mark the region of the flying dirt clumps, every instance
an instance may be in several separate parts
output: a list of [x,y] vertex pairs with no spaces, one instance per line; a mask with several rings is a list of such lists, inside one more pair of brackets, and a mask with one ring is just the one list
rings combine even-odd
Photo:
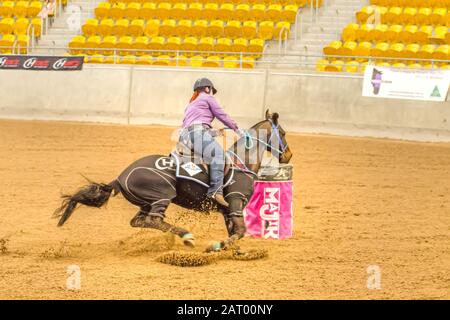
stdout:
[[8,252],[8,245],[9,239],[5,238],[0,238],[0,255],[7,254]]
[[160,252],[164,251],[171,250],[175,244],[175,236],[170,233],[162,233],[155,234],[155,232],[151,230],[146,230],[144,229],[120,241],[118,247],[120,251],[128,255],[134,256],[143,254],[151,252]]
[[268,250],[264,249],[252,249],[247,251],[243,251],[239,249],[230,249],[211,253],[195,252],[190,252],[172,251],[162,254],[156,258],[156,261],[167,264],[183,267],[196,267],[210,264],[215,261],[227,259],[247,261],[261,259],[268,256]]

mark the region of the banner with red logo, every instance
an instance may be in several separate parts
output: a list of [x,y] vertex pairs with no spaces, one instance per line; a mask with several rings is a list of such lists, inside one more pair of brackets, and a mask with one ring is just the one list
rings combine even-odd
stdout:
[[245,222],[247,230],[247,234],[266,239],[284,239],[292,236],[293,222],[292,224],[293,215],[292,211],[293,207],[293,190],[292,181],[254,181],[254,192],[244,211]]
[[0,55],[0,70],[17,70],[52,71],[71,71],[82,70],[83,63],[84,59],[82,56],[70,56],[66,57],[56,56],[40,56],[18,55]]

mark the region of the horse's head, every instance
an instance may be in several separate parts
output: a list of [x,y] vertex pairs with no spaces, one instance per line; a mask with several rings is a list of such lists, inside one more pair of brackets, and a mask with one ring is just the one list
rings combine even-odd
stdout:
[[265,114],[265,120],[262,124],[260,128],[262,129],[266,129],[268,133],[267,142],[267,150],[271,152],[274,156],[278,158],[280,163],[289,163],[292,156],[292,152],[291,152],[286,139],[286,133],[283,129],[279,123],[279,113],[270,113],[268,108]]

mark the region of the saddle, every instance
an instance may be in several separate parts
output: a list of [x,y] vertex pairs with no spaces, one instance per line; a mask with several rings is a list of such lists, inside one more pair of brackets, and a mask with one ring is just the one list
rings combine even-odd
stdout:
[[[203,160],[202,156],[197,154],[193,149],[182,143],[178,142],[175,149],[175,153],[179,156],[181,164],[185,164],[190,162],[201,165],[204,169],[208,176],[210,171],[209,165]],[[232,165],[232,161],[225,152],[225,158],[224,177],[228,174]]]

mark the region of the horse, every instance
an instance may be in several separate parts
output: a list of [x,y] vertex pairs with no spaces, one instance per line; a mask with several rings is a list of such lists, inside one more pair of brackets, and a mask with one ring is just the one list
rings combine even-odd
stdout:
[[[225,152],[229,160],[225,170],[224,185],[224,196],[228,203],[228,207],[221,206],[206,196],[209,179],[207,166],[195,164],[186,160],[180,152],[172,152],[169,156],[159,155],[150,155],[137,160],[130,165],[115,179],[108,184],[89,181],[88,185],[79,189],[74,195],[62,195],[63,200],[61,205],[55,212],[55,216],[59,218],[58,227],[62,227],[75,210],[78,204],[99,208],[107,203],[111,195],[116,196],[119,192],[131,203],[139,207],[139,211],[130,221],[131,227],[150,228],[172,233],[180,237],[185,245],[191,247],[195,247],[195,238],[188,230],[168,223],[164,221],[166,208],[172,203],[185,208],[203,212],[216,210],[222,213],[229,238],[214,243],[207,248],[207,252],[226,249],[244,236],[246,230],[244,220],[243,211],[253,192],[253,182],[261,165],[263,154],[267,151],[277,158],[280,163],[288,163],[293,155],[286,140],[286,133],[279,124],[279,117],[278,113],[271,114],[267,108],[264,119],[256,124],[248,130]],[[265,131],[262,138],[256,133]],[[184,169],[184,174],[180,173]]]

